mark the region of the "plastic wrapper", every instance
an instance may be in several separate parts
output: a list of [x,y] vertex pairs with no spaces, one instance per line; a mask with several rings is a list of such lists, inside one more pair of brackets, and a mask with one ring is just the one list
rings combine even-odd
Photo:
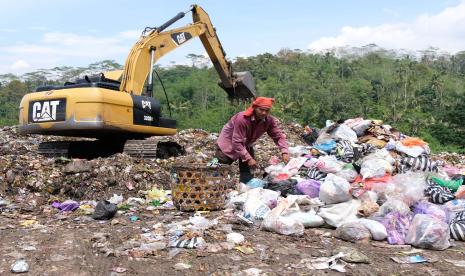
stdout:
[[416,247],[424,248],[428,249],[441,250],[447,249],[450,245],[449,240],[450,234],[449,229],[449,225],[428,215],[422,214],[418,214],[414,216],[414,217],[406,237],[405,242],[412,245]]
[[438,205],[428,202],[426,202],[422,201],[424,202],[419,202],[414,205],[414,209],[413,211],[415,215],[418,214],[425,214],[437,219],[443,222],[448,223],[449,223],[450,218],[449,217],[449,213],[447,209],[440,205]]
[[267,213],[262,223],[262,228],[265,230],[278,233],[284,235],[294,235],[299,236],[303,235],[304,229],[304,225],[300,222],[293,218],[289,217],[283,216],[292,207],[286,199],[281,199],[278,204],[271,212]]
[[405,244],[405,238],[408,232],[412,218],[413,216],[409,213],[406,214],[395,211],[389,213],[385,215],[382,221],[387,233],[387,240],[389,244],[394,244],[401,245]]
[[356,221],[352,222],[345,223],[338,227],[337,228],[335,232],[335,236],[343,240],[356,243],[357,242],[368,242],[372,237],[370,231],[362,224]]
[[349,191],[350,189],[350,185],[347,180],[344,179],[333,174],[328,174],[325,180],[320,187],[319,196],[320,200],[327,204],[331,204],[343,202],[350,200],[352,197]]
[[385,240],[387,237],[387,232],[385,226],[381,223],[377,221],[368,219],[361,218],[357,222],[365,226],[370,232],[373,239],[378,241]]
[[330,205],[321,207],[317,214],[323,218],[326,223],[334,227],[337,227],[341,225],[346,222],[356,221],[358,219],[357,215],[357,211],[361,204],[359,200],[353,200],[355,199],[349,201],[337,204]]
[[296,188],[297,190],[306,195],[307,195],[312,198],[316,198],[319,197],[319,193],[321,184],[319,181],[311,179],[307,179],[297,183]]

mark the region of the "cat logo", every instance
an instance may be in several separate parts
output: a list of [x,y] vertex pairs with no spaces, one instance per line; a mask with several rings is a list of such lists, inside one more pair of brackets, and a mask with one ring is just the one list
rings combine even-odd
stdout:
[[174,42],[178,45],[180,45],[184,43],[188,40],[192,38],[192,35],[190,33],[186,32],[178,32],[180,33],[175,33],[171,34],[171,36]]
[[54,101],[35,102],[33,105],[32,111],[32,115],[33,121],[37,122],[46,121],[54,121],[56,120],[56,116],[57,106],[61,103],[57,100],[52,100]]
[[29,122],[38,122],[61,121],[65,120],[66,99],[54,99],[52,100],[46,100],[34,101],[30,102],[29,107]]
[[147,106],[151,111],[151,102],[149,101],[143,100],[141,101],[142,107],[142,109],[145,109]]

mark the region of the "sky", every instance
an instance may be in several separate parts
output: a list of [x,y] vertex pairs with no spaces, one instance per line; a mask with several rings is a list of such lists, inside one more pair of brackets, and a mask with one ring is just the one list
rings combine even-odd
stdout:
[[[465,0],[328,0],[324,1],[310,0],[238,0],[234,1],[212,0],[185,1],[133,0],[0,0],[0,74],[10,73],[19,75],[42,68],[46,69],[61,66],[87,66],[92,63],[108,59],[123,64],[129,51],[146,26],[157,27],[181,11],[186,11],[193,2],[200,5],[210,16],[228,58],[245,57],[267,52],[275,53],[284,48],[318,51],[341,46],[362,46],[373,43],[388,49],[424,50],[432,46],[452,54],[465,49]],[[206,53],[199,39],[195,39],[158,60],[160,65],[179,64],[189,64],[186,56],[190,53],[201,55]],[[183,26],[193,21],[189,14],[172,27]]]

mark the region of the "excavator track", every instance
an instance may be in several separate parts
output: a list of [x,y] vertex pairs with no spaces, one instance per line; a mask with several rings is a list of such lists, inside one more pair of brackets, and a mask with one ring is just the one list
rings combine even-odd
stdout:
[[184,148],[175,142],[171,141],[143,140],[111,141],[105,140],[96,140],[92,141],[62,141],[44,142],[39,145],[37,152],[42,155],[51,158],[65,157],[68,158],[76,158],[91,159],[101,157],[107,157],[117,153],[124,153],[134,158],[151,159],[160,158],[165,159],[174,156],[178,156],[185,153]]
[[140,140],[127,140],[124,146],[124,153],[132,157],[137,158],[149,159],[160,158],[164,159],[168,158],[172,156],[177,156],[185,154],[184,147],[175,142],[171,141]]
[[157,158],[157,144],[159,144],[155,141],[145,140],[129,140],[125,143],[123,152],[128,155],[135,158],[142,158],[146,159]]

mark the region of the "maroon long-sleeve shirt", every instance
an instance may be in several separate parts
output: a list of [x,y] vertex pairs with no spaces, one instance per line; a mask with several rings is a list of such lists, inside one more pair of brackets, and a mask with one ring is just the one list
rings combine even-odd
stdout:
[[257,139],[261,137],[266,131],[270,137],[271,137],[282,153],[288,153],[288,147],[285,134],[281,130],[278,125],[277,119],[270,115],[268,115],[264,120],[256,120],[254,116],[245,116],[243,112],[239,112],[231,118],[227,124],[223,128],[217,142],[222,152],[230,158],[234,160],[241,158],[242,161],[247,161],[253,158],[246,149],[253,146]]

